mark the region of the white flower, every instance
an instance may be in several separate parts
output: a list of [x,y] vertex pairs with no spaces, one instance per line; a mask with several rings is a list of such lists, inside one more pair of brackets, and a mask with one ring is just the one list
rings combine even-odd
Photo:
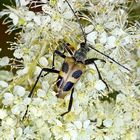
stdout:
[[42,83],[42,87],[44,91],[48,91],[49,87],[49,85],[48,81],[43,81]]
[[[21,6],[27,6],[25,5],[29,4],[30,0],[20,0],[20,2]],[[19,0],[15,0],[18,1],[19,1]]]
[[115,78],[114,78],[113,82],[117,85],[121,85],[122,84],[121,80],[117,77]]
[[27,11],[29,12],[26,12],[25,19],[28,21],[32,21],[30,20],[34,19],[35,15],[35,13],[31,11]]
[[88,129],[90,122],[90,120],[86,120],[85,122],[84,120],[83,127],[84,129]]
[[115,45],[116,41],[116,37],[114,36],[109,36],[107,39],[107,41],[106,48],[110,49],[115,47],[116,43]]
[[81,129],[82,127],[82,122],[80,121],[75,121],[74,124],[77,128],[77,129]]
[[32,127],[27,126],[24,130],[23,133],[28,136],[26,137],[29,139],[34,139],[35,137],[35,135]]
[[48,61],[45,57],[41,57],[39,60],[39,62],[43,67],[47,67],[48,65]]
[[16,73],[20,76],[22,76],[26,74],[26,72],[27,74],[29,69],[30,68],[26,67],[24,69],[16,71],[18,72]]
[[37,76],[39,75],[42,69],[38,66],[36,66],[34,74]]
[[4,81],[0,81],[0,87],[4,88],[8,87],[8,83]]
[[23,102],[25,105],[29,105],[31,102],[31,98],[25,98]]
[[110,81],[114,80],[113,79],[114,73],[111,71],[109,71],[107,76],[107,80]]
[[9,17],[13,20],[13,24],[16,25],[17,25],[19,21],[19,17],[15,14],[14,13],[10,13]]
[[54,11],[53,10],[51,7],[45,4],[45,5],[42,6],[42,10],[43,12],[48,14],[51,15],[52,15]]
[[108,33],[105,32],[101,33],[100,38],[99,40],[101,41],[99,42],[103,44],[106,43],[107,39],[107,34]]
[[9,71],[1,70],[0,73],[0,77],[1,81],[9,81],[13,79],[13,73]]
[[97,90],[104,90],[106,87],[105,83],[101,80],[98,80],[97,82],[96,80],[95,87]]
[[124,115],[124,121],[127,122],[131,122],[132,118],[132,113],[130,112],[126,112]]
[[6,110],[2,109],[0,109],[0,119],[3,119],[8,115]]
[[23,129],[20,127],[16,129],[16,133],[18,137],[21,137],[23,132]]
[[40,16],[36,16],[34,17],[34,21],[37,25],[41,25],[41,21]]
[[21,107],[18,105],[14,105],[16,106],[13,106],[11,110],[13,114],[19,115],[21,110]]
[[90,43],[94,43],[94,42],[97,37],[97,33],[98,32],[94,31],[92,32],[87,35],[87,39]]
[[[43,138],[47,140],[48,139],[50,139],[52,135],[48,126],[46,124],[39,129],[40,131],[40,135],[44,137]],[[42,121],[41,119],[40,122]],[[39,123],[39,122],[38,121],[38,123]]]
[[77,139],[78,140],[90,140],[90,135],[85,131],[81,131],[78,136]]
[[116,121],[115,119],[114,124],[118,129],[124,125],[125,125],[123,118],[118,118],[120,117],[116,118]]
[[124,102],[126,100],[126,96],[123,94],[118,94],[116,100],[118,102]]
[[42,25],[45,26],[45,25],[50,23],[51,21],[51,17],[49,16],[41,16]]
[[15,126],[17,122],[18,121],[14,118],[7,117],[3,122],[2,120],[2,126],[5,126],[10,127],[10,128]]
[[41,0],[42,3],[47,3],[49,1],[47,0]]
[[[40,78],[32,94],[32,98],[28,97],[33,86],[37,78],[43,67],[47,68],[51,68],[53,51],[57,49],[63,53],[63,42],[68,43],[74,48],[73,53],[80,48],[76,45],[84,41],[83,34],[73,12],[66,1],[62,0],[53,0],[49,1],[45,0],[38,1],[24,0],[16,1],[16,6],[5,6],[8,8],[0,12],[0,16],[8,15],[4,22],[8,23],[8,33],[18,28],[22,28],[19,32],[18,37],[11,45],[10,49],[14,51],[14,59],[10,59],[6,57],[0,59],[0,66],[2,70],[6,66],[11,66],[11,70],[15,73],[3,70],[0,71],[0,83],[1,99],[2,103],[0,111],[1,126],[0,129],[0,138],[12,140],[15,138],[19,140],[27,139],[40,139],[49,140],[53,139],[60,140],[102,140],[135,139],[139,138],[140,116],[139,110],[140,106],[139,99],[139,74],[140,76],[139,63],[140,53],[139,49],[140,29],[139,31],[140,23],[129,24],[127,9],[127,0],[116,0],[90,1],[86,0],[78,1],[74,0],[68,1],[78,17],[86,36],[87,42],[86,46],[91,45],[118,61],[125,66],[132,69],[131,74],[104,56],[91,49],[87,54],[86,59],[95,58],[105,59],[106,63],[95,61],[103,78],[111,89],[108,93],[105,83],[100,80],[94,64],[88,66],[85,73],[74,87],[72,110],[62,118],[61,113],[67,111],[70,99],[70,93],[63,99],[57,99],[55,90],[57,77],[59,75],[52,73]],[[61,69],[63,61],[60,57],[55,57],[55,63],[57,70]],[[37,11],[31,10],[30,6],[42,8],[42,11]],[[21,120],[27,108],[29,104],[28,112],[24,120]],[[42,76],[46,74],[46,72],[42,72]],[[66,51],[64,55],[69,56]],[[75,82],[67,77],[71,82]],[[61,77],[66,76],[60,74]]]
[[87,26],[86,26],[84,30],[86,34],[87,32],[87,34],[90,33],[92,30],[93,32],[94,26],[93,25],[89,25]]
[[46,93],[44,90],[40,89],[38,89],[37,92],[38,97],[45,97]]
[[14,97],[13,94],[9,93],[5,93],[4,95],[4,99],[2,101],[3,104],[6,105],[12,105],[13,101],[14,101]]
[[17,49],[13,52],[15,53],[13,54],[16,58],[21,59],[23,56],[23,50],[21,49]]
[[[92,83],[95,79],[96,81],[95,76],[95,75],[91,73],[87,73],[86,77],[90,83],[90,80]],[[94,65],[88,67],[93,68],[94,67],[95,69]]]
[[4,66],[8,65],[10,60],[9,59],[8,57],[4,57],[0,59],[0,66]]
[[74,14],[70,11],[67,11],[63,13],[63,17],[67,19],[72,19],[73,15]]
[[138,48],[137,51],[137,55],[140,59],[140,48]]
[[14,93],[17,94],[17,95],[22,97],[23,95],[24,97],[25,92],[25,88],[24,88],[20,86],[16,85],[14,88]]
[[65,133],[63,137],[63,140],[70,140],[71,138],[69,134]]
[[58,32],[62,29],[63,25],[62,26],[63,23],[59,21],[51,21],[51,27],[54,31],[58,31]]
[[103,125],[106,127],[111,127],[113,122],[111,119],[106,119],[103,121]]
[[113,35],[116,36],[121,36],[126,34],[125,31],[121,30],[123,29],[121,28],[116,27],[112,32]]

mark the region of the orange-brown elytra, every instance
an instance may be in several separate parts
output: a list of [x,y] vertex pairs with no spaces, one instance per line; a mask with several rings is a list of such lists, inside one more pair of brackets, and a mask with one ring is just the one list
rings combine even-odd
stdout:
[[66,57],[63,64],[62,63],[62,67],[59,73],[59,75],[57,81],[56,87],[57,97],[62,98],[64,98],[74,86],[80,78],[81,76],[85,71],[86,66],[83,63],[75,61],[76,60],[72,57]]
[[[127,70],[130,71],[129,69],[122,65],[118,62],[112,58],[107,55],[103,53],[91,46],[87,46],[87,42],[85,33],[79,20],[77,16],[71,6],[67,0],[65,0],[72,11],[79,25],[82,32],[84,38],[84,42],[80,43],[80,48],[73,53],[69,47],[69,45],[68,43],[64,43],[63,48],[69,53],[71,57],[68,57],[63,53],[57,50],[54,51],[53,56],[52,68],[43,68],[38,76],[36,81],[28,97],[31,97],[37,84],[39,79],[42,75],[43,72],[51,73],[55,73],[58,74],[57,82],[55,86],[55,90],[57,94],[56,96],[59,98],[64,98],[67,94],[71,94],[70,97],[69,105],[68,106],[68,110],[62,114],[60,115],[63,116],[69,112],[70,112],[72,106],[73,98],[74,87],[82,75],[85,71],[86,67],[86,65],[93,64],[94,64],[95,67],[97,71],[99,79],[105,84],[108,90],[109,90],[108,86],[102,77],[96,63],[94,62],[97,60],[101,60],[99,61],[105,62],[104,60],[96,58],[87,59],[86,57],[89,50],[91,50],[88,48],[90,48],[101,54],[106,57],[112,61],[116,63]],[[54,60],[55,60],[55,56],[56,54],[63,58],[64,60],[60,71],[55,69]],[[28,106],[27,105],[27,109],[23,117],[23,119],[26,115],[28,110]]]

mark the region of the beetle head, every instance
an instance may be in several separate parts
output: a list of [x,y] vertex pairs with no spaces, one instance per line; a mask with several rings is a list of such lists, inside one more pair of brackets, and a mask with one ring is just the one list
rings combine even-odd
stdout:
[[74,57],[76,60],[76,61],[84,63],[84,62],[86,58],[87,53],[89,50],[89,49],[84,42],[80,43],[80,47],[76,52],[75,50]]

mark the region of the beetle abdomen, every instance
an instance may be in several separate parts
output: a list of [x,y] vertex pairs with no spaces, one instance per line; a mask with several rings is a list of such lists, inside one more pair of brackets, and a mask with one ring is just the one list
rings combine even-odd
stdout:
[[85,65],[80,62],[76,62],[74,58],[70,57],[66,57],[64,63],[63,62],[62,67],[59,73],[55,90],[58,94],[57,93],[57,97],[62,98],[64,98],[74,86],[80,78],[83,73],[85,70]]

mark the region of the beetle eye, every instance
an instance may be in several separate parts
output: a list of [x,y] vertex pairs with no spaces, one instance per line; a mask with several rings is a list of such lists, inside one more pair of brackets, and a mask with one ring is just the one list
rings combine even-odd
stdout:
[[81,49],[83,47],[85,47],[85,43],[83,41],[80,45]]
[[70,44],[68,43],[65,44],[68,46],[70,46]]

